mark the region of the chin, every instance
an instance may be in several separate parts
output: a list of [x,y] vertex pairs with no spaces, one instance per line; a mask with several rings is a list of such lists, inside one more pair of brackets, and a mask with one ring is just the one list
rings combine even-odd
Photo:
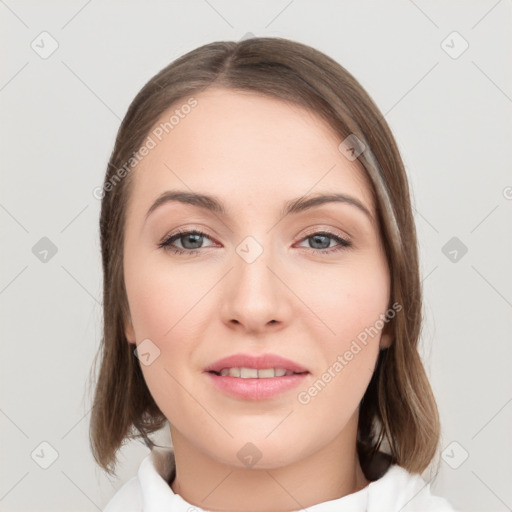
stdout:
[[296,436],[297,432],[292,434],[286,432],[268,434],[261,432],[257,433],[242,433],[238,435],[233,431],[234,438],[227,441],[211,444],[208,449],[212,457],[222,463],[244,469],[274,469],[286,466],[300,460],[307,455],[314,452],[315,448],[304,443],[305,433]]

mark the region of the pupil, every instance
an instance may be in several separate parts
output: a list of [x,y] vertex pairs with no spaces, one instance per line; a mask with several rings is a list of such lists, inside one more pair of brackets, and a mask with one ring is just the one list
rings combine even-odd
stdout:
[[[185,239],[186,243],[182,245],[186,248],[191,249],[195,249],[200,248],[201,244],[202,235],[196,234],[190,234],[186,236],[185,235]],[[197,246],[189,247],[187,247],[187,242],[188,242],[191,241],[192,245],[197,244]]]
[[[327,236],[325,235],[314,235],[313,238],[313,244],[320,243],[320,245],[323,247],[313,247],[315,248],[324,249],[329,247],[329,240]],[[322,243],[321,239],[325,240],[324,241],[324,243]],[[327,241],[327,244],[325,244],[325,241]]]

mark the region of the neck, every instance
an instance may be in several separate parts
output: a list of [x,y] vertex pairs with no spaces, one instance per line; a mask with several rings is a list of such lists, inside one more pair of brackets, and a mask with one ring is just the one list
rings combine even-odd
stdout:
[[222,463],[200,451],[178,432],[171,428],[176,464],[176,477],[171,486],[172,490],[189,503],[201,508],[221,512],[284,512],[297,510],[327,501],[337,499],[362,489],[369,483],[362,472],[357,455],[354,436],[348,444],[346,432],[336,438],[332,442],[313,454],[290,464],[269,469],[241,468]]

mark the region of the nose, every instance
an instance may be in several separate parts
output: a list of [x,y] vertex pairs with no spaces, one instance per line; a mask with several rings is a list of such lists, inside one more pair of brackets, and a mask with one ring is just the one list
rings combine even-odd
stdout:
[[287,325],[290,321],[292,308],[290,291],[284,283],[285,277],[277,259],[271,255],[269,250],[265,250],[256,260],[251,262],[247,261],[236,252],[233,256],[233,268],[226,277],[225,286],[222,295],[222,320],[231,328],[255,335],[271,330],[273,332]]

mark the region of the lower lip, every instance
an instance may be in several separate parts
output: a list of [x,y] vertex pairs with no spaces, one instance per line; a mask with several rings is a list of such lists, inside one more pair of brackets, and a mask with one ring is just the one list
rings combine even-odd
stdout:
[[227,376],[222,376],[207,372],[208,376],[216,387],[227,394],[237,398],[248,400],[262,400],[269,399],[296,387],[302,383],[308,374],[306,373],[277,377],[265,378],[242,378]]

